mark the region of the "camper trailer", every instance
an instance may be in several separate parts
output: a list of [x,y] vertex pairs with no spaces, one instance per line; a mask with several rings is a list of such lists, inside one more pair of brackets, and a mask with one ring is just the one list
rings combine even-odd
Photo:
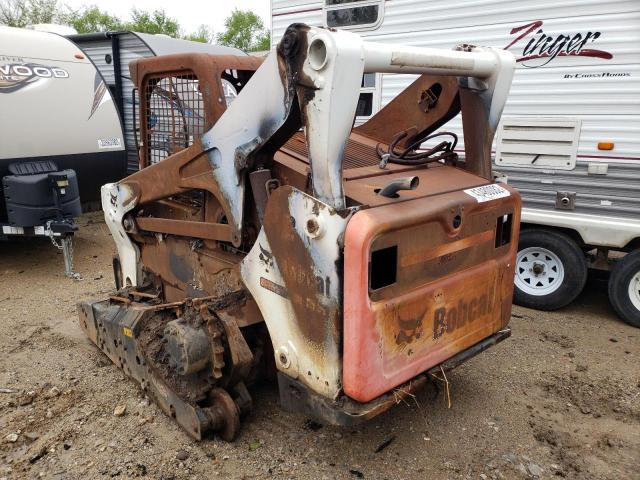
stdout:
[[[575,299],[583,289],[589,268],[611,270],[609,286],[611,304],[623,320],[640,327],[640,5],[634,0],[556,2],[489,0],[483,2],[399,0],[272,0],[273,43],[277,44],[288,25],[299,22],[356,31],[368,40],[425,47],[448,48],[462,37],[475,44],[502,48],[514,53],[517,63],[515,77],[493,147],[495,170],[520,191],[523,199],[522,226],[515,278],[515,302],[532,308],[549,310],[563,307]],[[365,74],[362,83],[357,121],[363,121],[384,106],[412,81],[412,75]],[[460,118],[451,130],[462,139]],[[464,147],[461,141],[457,147],[463,156]]]
[[73,219],[81,213],[81,206],[98,205],[101,184],[124,177],[126,166],[122,125],[115,105],[103,78],[87,56],[69,40],[57,34],[35,30],[0,27],[0,228],[0,237],[19,236],[47,236],[64,252],[66,273],[72,275],[71,240],[75,227]]
[[[68,36],[93,62],[102,75],[114,98],[122,119],[125,133],[124,139],[127,155],[127,168],[128,174],[140,169],[139,156],[140,139],[139,134],[140,130],[135,109],[139,105],[138,94],[129,72],[129,63],[136,59],[162,55],[168,55],[182,53],[206,53],[220,55],[246,55],[241,51],[234,48],[172,38],[165,36],[126,31],[124,32],[103,32],[72,35]],[[164,159],[170,153],[165,147],[168,136],[159,134],[155,137],[158,156]],[[154,108],[171,108],[172,100],[169,96],[162,99],[157,96]],[[196,96],[197,88],[190,90]],[[190,132],[186,132],[187,138]]]

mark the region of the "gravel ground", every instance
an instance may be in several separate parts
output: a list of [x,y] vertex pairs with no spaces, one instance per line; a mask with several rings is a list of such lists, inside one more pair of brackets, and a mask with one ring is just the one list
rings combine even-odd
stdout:
[[[548,313],[513,307],[512,338],[480,355],[449,375],[451,406],[432,387],[358,428],[344,429],[318,425],[305,417],[280,411],[276,384],[253,387],[254,409],[235,444],[212,438],[195,443],[142,395],[140,390],[84,337],[76,322],[75,304],[79,299],[104,297],[111,289],[112,241],[98,214],[83,216],[75,244],[76,269],[84,276],[82,281],[67,280],[62,273],[62,259],[47,241],[0,243],[0,479],[37,478],[75,479],[148,477],[156,479],[253,478],[388,478],[538,478],[623,479],[640,478],[640,331],[617,320],[606,300],[606,281],[591,277],[584,293],[573,305],[558,312]],[[118,407],[127,407],[122,415],[113,414]]]

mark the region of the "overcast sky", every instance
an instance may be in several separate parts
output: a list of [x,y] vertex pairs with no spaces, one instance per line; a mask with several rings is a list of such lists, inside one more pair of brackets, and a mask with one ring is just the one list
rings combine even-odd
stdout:
[[60,0],[59,4],[66,4],[73,8],[77,8],[83,5],[96,5],[101,9],[124,19],[128,19],[129,13],[133,6],[141,10],[151,10],[162,9],[171,17],[175,18],[186,33],[194,31],[202,24],[208,25],[217,33],[224,29],[224,20],[230,15],[234,8],[245,10],[251,10],[262,18],[266,26],[270,29],[270,0],[171,0],[135,0],[135,2],[119,0]]

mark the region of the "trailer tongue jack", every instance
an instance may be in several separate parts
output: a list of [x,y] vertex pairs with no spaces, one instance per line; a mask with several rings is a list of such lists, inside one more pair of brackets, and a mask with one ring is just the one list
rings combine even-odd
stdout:
[[14,163],[9,166],[10,175],[3,177],[3,187],[8,217],[8,225],[3,225],[3,235],[38,236],[46,236],[50,238],[53,245],[63,252],[65,275],[77,280],[81,276],[73,271],[73,236],[78,227],[73,219],[81,213],[76,173],[72,170],[59,171],[57,165],[51,161],[24,161]]

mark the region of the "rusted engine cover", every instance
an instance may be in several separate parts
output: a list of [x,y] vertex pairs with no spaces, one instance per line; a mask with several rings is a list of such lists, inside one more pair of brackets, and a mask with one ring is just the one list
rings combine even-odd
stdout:
[[510,313],[520,211],[520,194],[505,186],[487,185],[485,191],[498,191],[503,197],[489,200],[474,195],[475,189],[461,190],[359,211],[350,219],[345,234],[344,263],[344,329],[343,388],[348,396],[360,402],[368,402],[506,327]]

